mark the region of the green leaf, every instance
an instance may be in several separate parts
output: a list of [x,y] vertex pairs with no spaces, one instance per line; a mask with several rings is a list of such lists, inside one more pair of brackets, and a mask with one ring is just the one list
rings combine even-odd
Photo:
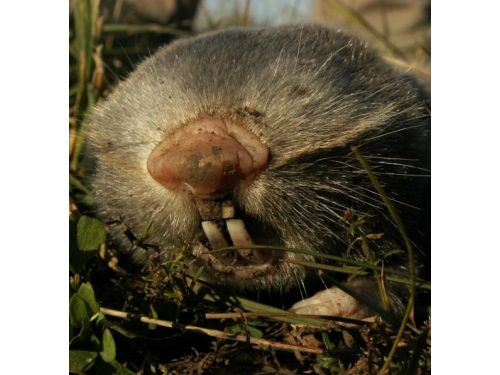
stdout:
[[204,270],[204,266],[203,265],[199,267],[195,273],[190,284],[190,287],[193,288],[196,284],[201,276]]
[[90,318],[99,311],[99,306],[95,299],[94,293],[90,283],[82,283],[77,292],[72,295],[69,305],[70,319],[70,326],[75,329],[81,328],[79,334],[76,336],[83,336],[87,332],[90,325]]
[[259,329],[249,325],[242,325],[241,323],[237,323],[237,324],[229,326],[226,327],[226,332],[227,332],[234,335],[239,334],[248,334],[253,337],[258,338],[262,338],[263,336],[263,332]]
[[92,315],[88,306],[86,302],[75,293],[71,298],[69,303],[70,317],[70,323],[72,327],[76,328],[83,327],[85,328],[89,326],[90,317]]
[[105,362],[109,363],[115,360],[116,354],[116,348],[114,340],[111,333],[109,329],[106,328],[103,333],[102,345],[102,349],[100,352],[101,357]]
[[90,351],[76,350],[69,350],[69,373],[80,373],[89,369],[94,364],[97,357],[97,352]]
[[80,251],[78,247],[77,234],[77,220],[69,219],[69,255],[70,271],[77,274],[84,273],[86,267],[89,260],[97,256],[99,250],[85,251]]
[[240,334],[242,330],[240,325],[241,324],[237,323],[233,325],[229,325],[225,327],[225,331],[230,334],[233,335]]
[[332,351],[334,348],[334,346],[329,337],[327,333],[326,332],[322,332],[322,340],[324,344],[327,351]]
[[75,189],[79,190],[87,194],[91,194],[91,192],[78,178],[71,174],[69,176],[70,190]]
[[[157,319],[158,319],[158,315],[153,305],[151,304],[149,305],[152,318]],[[148,324],[148,329],[153,330],[157,328],[157,325],[153,324]]]
[[96,324],[96,325],[100,326],[104,325],[106,321],[106,317],[105,316],[102,312],[98,312],[96,315],[95,313],[91,320],[95,320]]
[[101,341],[97,336],[96,334],[92,334],[91,336],[90,334],[89,342],[91,343],[92,347],[96,349],[97,350],[102,347]]
[[107,233],[106,232],[105,225],[98,220],[87,216],[81,216],[77,224],[77,239],[78,249],[81,251],[90,251],[98,249],[99,245],[106,240]]
[[259,329],[248,325],[247,327],[246,325],[246,329],[250,336],[257,338],[262,338],[263,336],[263,332]]
[[85,282],[87,283],[82,283],[76,295],[77,296],[87,303],[88,306],[90,310],[90,314],[89,319],[95,314],[99,312],[99,305],[96,300],[94,292],[92,286],[89,282]]

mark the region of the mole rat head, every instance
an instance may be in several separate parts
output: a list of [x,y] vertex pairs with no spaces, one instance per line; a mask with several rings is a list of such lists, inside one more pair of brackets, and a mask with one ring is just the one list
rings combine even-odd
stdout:
[[[350,150],[349,145],[363,145],[362,150],[380,161],[378,173],[387,165],[409,167],[409,163],[393,161],[419,159],[416,137],[410,143],[404,140],[422,123],[426,113],[411,80],[393,70],[362,42],[318,25],[257,29],[232,29],[174,42],[147,59],[105,100],[96,107],[89,128],[89,145],[87,153],[95,168],[92,183],[99,216],[108,222],[120,221],[139,239],[169,257],[184,247],[192,254],[193,266],[203,266],[212,280],[245,287],[285,288],[303,277],[305,271],[294,262],[299,254],[270,250],[256,245],[303,248],[319,251],[336,251],[345,229],[344,213],[350,207],[366,215],[382,207],[375,192],[360,178],[363,174]],[[143,260],[147,251],[130,243],[121,226],[112,227],[112,235],[122,250],[130,250],[135,258]],[[232,245],[238,250],[216,251]],[[408,171],[391,170],[394,176]],[[419,190],[413,183],[412,192]]]

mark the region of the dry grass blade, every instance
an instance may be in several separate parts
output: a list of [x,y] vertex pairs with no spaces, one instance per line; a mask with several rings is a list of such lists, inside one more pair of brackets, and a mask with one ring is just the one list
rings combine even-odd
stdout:
[[78,164],[83,144],[82,128],[86,122],[82,120],[87,109],[91,107],[95,102],[103,83],[103,70],[101,58],[101,49],[97,44],[100,34],[103,19],[99,15],[99,0],[89,0],[87,1],[76,1],[73,12],[74,28],[74,37],[69,46],[75,60],[76,82],[73,88],[74,96],[71,101],[71,110],[72,116],[75,116],[71,125],[73,130],[72,132],[71,159],[70,166],[72,171],[78,170]]
[[[289,312],[276,307],[267,305],[239,296],[233,296],[233,304],[227,303],[227,307],[233,307],[235,305],[244,310],[254,313],[262,313],[279,314],[282,316],[269,317],[271,319],[287,323],[308,326],[313,328],[324,329],[330,328],[330,322],[319,317],[305,317],[297,314],[289,315]],[[215,302],[218,300],[224,300],[223,295],[217,291],[217,289],[199,280],[192,287],[194,291],[201,287],[205,287],[211,289],[211,294],[208,293],[203,296],[204,300],[208,302]],[[191,277],[186,275],[186,279],[192,279]]]
[[232,319],[263,318],[290,317],[315,318],[319,318],[336,322],[358,325],[369,325],[373,323],[373,318],[367,318],[363,320],[352,319],[348,318],[327,315],[319,315],[297,314],[289,312],[278,313],[270,312],[232,312],[228,313],[206,313],[205,316],[206,319]]

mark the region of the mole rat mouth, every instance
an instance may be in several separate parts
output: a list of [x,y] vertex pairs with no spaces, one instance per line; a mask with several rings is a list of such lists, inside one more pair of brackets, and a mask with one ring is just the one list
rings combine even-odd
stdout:
[[[205,213],[215,207],[215,211],[220,212],[221,216],[213,220],[202,220],[201,225],[206,238],[194,245],[193,254],[204,261],[215,271],[240,280],[246,280],[255,278],[261,275],[267,274],[272,271],[275,264],[279,257],[279,252],[255,248],[252,237],[247,229],[246,223],[249,219],[235,218],[235,210],[230,201],[226,200],[218,201],[206,201],[197,201],[198,210]],[[229,247],[237,248],[232,250],[226,249]],[[261,237],[264,233],[258,233]]]
[[[166,188],[172,191],[183,192],[192,196],[201,218],[201,226],[206,237],[194,247],[193,254],[204,261],[214,270],[236,279],[251,279],[270,270],[277,259],[274,252],[252,248],[253,242],[247,229],[245,221],[235,216],[235,205],[232,197],[235,190],[242,189],[251,184],[258,173],[267,167],[269,159],[269,150],[256,135],[236,122],[226,118],[217,118],[209,117],[192,121],[176,129],[154,148],[148,159],[147,167],[151,176]],[[236,251],[216,251],[230,246],[239,247]],[[261,230],[258,236],[262,237]]]

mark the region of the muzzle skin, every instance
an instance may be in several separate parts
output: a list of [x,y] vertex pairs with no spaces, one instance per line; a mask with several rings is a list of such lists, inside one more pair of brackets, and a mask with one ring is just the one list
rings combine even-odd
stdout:
[[269,149],[252,133],[240,126],[228,120],[216,118],[204,118],[190,123],[178,129],[155,147],[150,156],[147,163],[148,170],[153,178],[167,188],[176,191],[189,191],[197,198],[212,199],[222,196],[233,190],[240,182],[252,180],[256,174],[267,166],[269,157]]

